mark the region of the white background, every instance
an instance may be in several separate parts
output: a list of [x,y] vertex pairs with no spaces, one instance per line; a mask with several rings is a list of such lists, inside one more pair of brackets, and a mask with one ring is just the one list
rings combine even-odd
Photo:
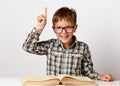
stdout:
[[119,69],[120,61],[120,30],[120,1],[118,0],[0,0],[0,75],[1,77],[6,76],[15,76],[36,75],[45,75],[46,73],[46,56],[41,56],[30,54],[24,51],[23,52],[22,46],[28,34],[33,28],[37,23],[36,18],[40,13],[43,13],[44,9],[44,7],[48,7],[47,24],[44,31],[43,31],[41,36],[41,40],[44,40],[52,38],[56,38],[53,31],[51,27],[52,25],[52,17],[55,11],[59,8],[63,6],[68,6],[68,7],[76,9],[78,16],[78,22],[77,20],[78,27],[77,32],[74,34],[76,35],[78,40],[82,41],[88,44],[91,51],[93,63],[94,63],[94,69],[101,74],[105,73],[109,73],[113,74],[116,78],[116,79],[120,79],[120,67]]

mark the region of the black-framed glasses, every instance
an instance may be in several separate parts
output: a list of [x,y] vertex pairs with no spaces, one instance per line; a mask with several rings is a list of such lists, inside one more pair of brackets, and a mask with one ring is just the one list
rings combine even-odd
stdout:
[[69,26],[61,27],[57,27],[53,26],[53,28],[54,32],[58,34],[62,33],[63,29],[68,33],[73,32],[73,30],[77,25],[73,26]]

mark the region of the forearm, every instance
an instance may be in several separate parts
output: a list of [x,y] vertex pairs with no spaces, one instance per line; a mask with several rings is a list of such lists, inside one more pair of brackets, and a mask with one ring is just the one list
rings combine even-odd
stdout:
[[39,41],[39,37],[41,33],[41,31],[39,31],[34,28],[31,32],[31,33],[28,34],[28,36],[23,45],[23,49],[28,52],[33,53],[35,49],[33,49],[37,47],[38,46],[34,43],[37,43]]
[[89,78],[96,80],[100,80],[100,77],[99,73],[98,73],[94,71],[89,71],[88,74],[87,74]]
[[47,19],[47,8],[44,9],[44,14],[42,14],[37,17],[37,22],[38,20],[37,25],[34,29],[33,31],[32,29],[32,31],[28,36],[24,44],[23,45],[23,49],[28,52],[36,54],[44,55],[47,54],[47,49],[49,45],[49,43],[45,42],[39,42],[39,37],[41,33],[41,32],[44,28],[46,24],[46,19],[47,21],[46,17]]

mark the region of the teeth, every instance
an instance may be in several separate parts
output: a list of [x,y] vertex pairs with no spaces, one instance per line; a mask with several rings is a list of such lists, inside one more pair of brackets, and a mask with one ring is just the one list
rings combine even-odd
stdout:
[[62,38],[67,38],[67,36],[62,36]]
[[63,38],[68,38],[65,36],[63,36]]

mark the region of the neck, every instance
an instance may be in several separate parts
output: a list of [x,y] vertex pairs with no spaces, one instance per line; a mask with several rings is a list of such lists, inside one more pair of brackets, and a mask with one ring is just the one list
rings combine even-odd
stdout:
[[64,48],[67,49],[71,46],[67,44],[64,44]]
[[71,45],[73,41],[73,39],[68,43],[64,43],[63,45],[65,49],[68,49]]

